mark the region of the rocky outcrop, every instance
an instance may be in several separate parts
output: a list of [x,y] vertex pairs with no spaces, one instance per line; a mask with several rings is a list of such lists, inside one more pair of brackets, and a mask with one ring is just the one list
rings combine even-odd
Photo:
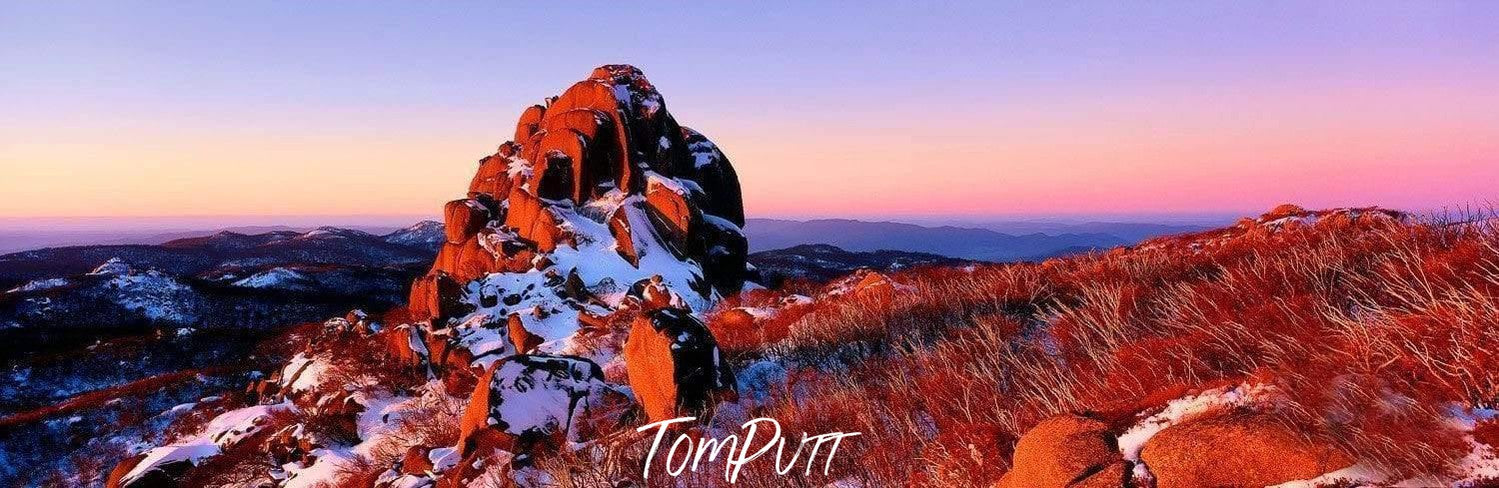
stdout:
[[[443,481],[459,485],[493,452],[528,453],[544,450],[589,427],[576,424],[580,413],[609,396],[600,364],[626,370],[638,403],[654,418],[682,411],[703,411],[713,392],[732,391],[733,380],[709,331],[694,314],[704,312],[723,294],[737,293],[749,275],[739,188],[735,173],[724,154],[701,134],[678,125],[653,86],[633,66],[605,65],[545,104],[526,108],[516,125],[515,138],[482,159],[465,197],[445,204],[444,240],[430,272],[413,284],[408,315],[426,323],[386,342],[412,351],[397,351],[398,358],[425,359],[451,387],[477,383],[462,419],[457,450],[465,459]],[[633,324],[626,330],[612,324]]]
[[[511,140],[481,160],[465,194],[443,206],[444,224],[431,237],[438,253],[429,270],[412,284],[408,304],[375,320],[359,312],[327,322],[322,334],[368,341],[376,356],[351,360],[337,342],[312,344],[272,378],[249,385],[246,392],[264,405],[228,411],[217,418],[240,421],[271,408],[292,408],[345,435],[306,442],[287,436],[269,453],[283,472],[278,479],[310,484],[359,445],[374,446],[393,439],[403,412],[419,411],[466,394],[468,401],[456,420],[458,435],[407,447],[400,459],[385,460],[362,486],[470,486],[480,474],[526,470],[539,457],[588,442],[639,417],[631,402],[641,404],[651,417],[708,410],[716,392],[733,392],[734,380],[713,337],[699,317],[725,295],[738,293],[750,275],[738,181],[726,156],[703,135],[677,124],[654,87],[633,66],[603,66],[558,96],[523,111]],[[191,453],[168,445],[120,475],[128,482],[180,458],[210,462],[231,445],[203,440]],[[383,357],[408,385],[384,384],[368,361]]]
[[737,176],[724,154],[700,133],[680,126],[666,109],[663,98],[638,69],[622,64],[598,67],[589,78],[575,84],[547,104],[527,108],[516,125],[515,140],[501,145],[497,152],[482,159],[465,199],[450,201],[445,208],[445,242],[429,274],[412,287],[412,313],[439,324],[462,315],[444,306],[460,293],[442,281],[445,274],[460,287],[491,273],[519,273],[542,270],[535,259],[564,247],[582,251],[591,244],[615,250],[630,267],[645,268],[641,260],[670,261],[691,268],[690,277],[677,284],[706,302],[716,294],[737,292],[747,276],[745,257],[748,247],[740,228],[744,221]]
[[1137,418],[1132,426],[1112,424],[1082,415],[1064,414],[1042,421],[1021,437],[1015,447],[1011,469],[996,486],[1000,488],[1039,487],[1138,487],[1171,488],[1216,486],[1269,486],[1299,480],[1312,479],[1353,465],[1354,459],[1330,445],[1316,442],[1308,433],[1289,427],[1274,412],[1274,396],[1263,388],[1241,387],[1212,390],[1168,402],[1155,415]]
[[1155,478],[1157,488],[1178,488],[1208,486],[1269,486],[1291,481],[1311,478],[1349,466],[1354,461],[1339,450],[1310,441],[1304,435],[1289,428],[1271,415],[1259,413],[1236,413],[1200,418],[1166,428],[1149,439],[1141,452],[1141,458]]
[[[510,354],[575,355],[602,365],[622,359],[627,333],[609,326],[639,320],[634,377],[667,386],[644,389],[654,412],[700,409],[709,392],[732,387],[726,367],[705,359],[716,354],[712,336],[695,315],[705,312],[719,297],[738,292],[750,275],[738,179],[725,154],[700,133],[680,126],[666,109],[663,98],[637,68],[621,65],[603,66],[546,103],[526,109],[517,123],[514,137],[482,160],[465,197],[446,203],[443,241],[431,270],[413,284],[407,311],[412,319],[426,321],[416,340],[391,339],[392,346],[422,343],[423,351],[397,351],[401,358],[428,357],[440,374],[476,374]],[[632,284],[651,283],[650,292],[671,302],[645,308]],[[641,361],[661,361],[646,367]]]
[[1109,430],[1108,425],[1100,421],[1076,415],[1060,415],[1045,420],[1021,437],[1015,448],[1012,470],[1003,477],[997,486],[1002,488],[1099,487],[1118,487],[1124,484],[1129,469],[1117,447],[1115,437]]

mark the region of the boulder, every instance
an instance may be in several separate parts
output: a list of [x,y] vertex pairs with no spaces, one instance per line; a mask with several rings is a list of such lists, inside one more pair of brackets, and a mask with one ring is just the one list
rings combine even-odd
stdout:
[[1340,450],[1308,440],[1304,435],[1286,426],[1272,415],[1263,413],[1226,413],[1192,420],[1165,428],[1145,442],[1140,458],[1156,479],[1156,488],[1177,488],[1211,486],[1265,486],[1314,477],[1349,466],[1354,461]]
[[1310,213],[1304,208],[1298,205],[1289,203],[1285,203],[1277,206],[1261,216],[1261,220],[1271,220],[1279,218],[1295,216],[1302,216]]
[[651,421],[667,420],[684,414],[701,414],[709,405],[711,395],[718,392],[732,392],[735,385],[732,372],[726,363],[720,362],[721,354],[715,340],[704,324],[684,309],[666,308],[643,313],[632,322],[624,353],[629,382],[640,404]]
[[687,175],[702,188],[708,202],[701,209],[707,213],[723,218],[741,227],[745,224],[741,190],[736,173],[728,159],[717,146],[700,133],[689,128],[681,127],[683,141],[689,154],[690,170],[677,175]]
[[507,320],[507,331],[510,339],[516,350],[520,353],[529,353],[544,342],[543,338],[531,332],[526,328],[521,316],[518,314],[511,313]]
[[179,460],[160,463],[147,469],[130,479],[125,478],[130,472],[138,467],[140,463],[146,459],[147,454],[139,454],[123,461],[110,472],[105,484],[106,488],[168,488],[180,486],[183,479],[195,466],[191,460]]
[[504,270],[513,263],[509,260],[503,262],[492,252],[484,247],[482,242],[478,239],[471,237],[459,243],[445,243],[439,248],[439,252],[434,264],[434,271],[441,271],[446,273],[459,283],[465,283],[479,278],[488,273]]
[[458,244],[474,236],[487,225],[491,217],[488,210],[475,199],[460,199],[448,202],[444,208],[445,218],[444,232],[448,243]]
[[689,199],[688,192],[675,180],[653,175],[648,180],[646,191],[646,204],[652,218],[652,222],[668,240],[679,253],[687,249],[689,233],[698,218],[699,212]]
[[446,272],[438,270],[430,273],[416,280],[412,287],[409,309],[413,318],[417,320],[430,320],[436,325],[441,326],[448,319],[460,316],[474,308],[464,300],[463,286]]
[[731,295],[740,291],[744,283],[749,277],[750,266],[747,261],[748,249],[748,242],[739,227],[724,219],[706,214],[702,218],[704,225],[696,226],[690,247],[693,257],[702,264],[705,277],[724,295]]
[[[122,482],[122,478],[132,470],[145,458],[146,454],[138,454],[120,461],[109,473],[104,484],[106,488],[121,488],[125,486]],[[150,485],[146,484],[134,483],[128,486],[145,487]]]
[[[544,121],[542,127],[549,137],[553,134],[573,134],[582,142],[576,153],[565,153],[573,158],[571,181],[573,186],[570,198],[575,202],[582,202],[601,195],[609,188],[615,187],[622,172],[628,163],[617,144],[613,144],[613,139],[616,135],[610,125],[610,116],[589,107],[551,112]],[[543,151],[555,147],[544,138],[540,142]],[[561,150],[571,149],[571,144],[564,141]]]
[[[461,453],[465,455],[474,451],[481,437],[494,437],[494,432],[489,429],[488,420],[488,409],[492,389],[487,387],[476,387],[471,393],[467,407],[460,416],[460,436],[458,442],[458,447]],[[498,363],[486,369],[478,379],[476,386],[489,385],[493,382]],[[506,445],[501,448],[509,449],[509,444],[514,441],[506,437],[500,436]]]
[[582,418],[590,408],[602,405],[607,390],[601,368],[589,360],[575,356],[518,354],[501,359],[482,375],[461,418],[459,449],[466,456],[474,452],[481,439],[488,445],[512,452],[528,452],[538,444],[558,444],[570,439],[575,419]]
[[552,210],[535,194],[523,187],[515,187],[507,198],[509,206],[506,215],[505,226],[515,230],[517,236],[530,242],[540,252],[552,252],[564,237],[559,227],[560,220]]
[[377,335],[377,339],[384,343],[384,348],[399,365],[409,367],[421,367],[426,365],[428,360],[428,351],[420,329],[409,324],[399,324],[399,325],[381,330]]
[[568,199],[581,203],[582,190],[578,184],[576,176],[581,174],[587,150],[587,141],[585,137],[574,130],[563,129],[544,132],[537,144],[537,153],[532,161],[533,165],[533,172],[530,179],[530,186],[535,190],[538,197],[551,200],[561,200]]
[[611,138],[616,147],[610,151],[619,155],[617,162],[626,163],[624,167],[618,168],[620,188],[629,189],[635,173],[628,163],[629,159],[633,153],[630,148],[631,141],[623,113],[613,85],[600,80],[592,79],[575,83],[554,101],[548,111],[554,113],[563,113],[576,109],[591,109],[607,119],[607,127],[612,128],[615,135]]
[[608,227],[612,236],[616,242],[615,249],[618,254],[630,264],[638,267],[640,258],[644,247],[637,239],[645,237],[636,235],[636,230],[631,224],[629,216],[630,209],[628,207],[634,204],[633,202],[626,202],[614,210],[608,220]]
[[663,278],[659,275],[654,275],[649,278],[633,284],[628,293],[629,296],[637,301],[639,308],[642,312],[648,313],[667,308],[680,307],[681,299],[673,294],[663,283]]
[[1004,476],[998,486],[1006,488],[1036,488],[1090,486],[1121,486],[1124,475],[1128,470],[1116,444],[1116,436],[1109,431],[1107,424],[1097,420],[1071,414],[1055,416],[1044,420],[1022,436],[1015,447],[1011,471]]
[[536,131],[547,110],[544,106],[534,105],[524,110],[518,120],[513,141],[527,141]]
[[419,475],[433,470],[433,465],[428,456],[429,448],[424,446],[411,446],[402,458],[401,463],[401,474]]
[[[423,446],[409,453],[404,468],[382,472],[380,484],[395,486],[436,482],[438,486],[466,486],[492,462],[520,469],[564,443],[616,431],[638,413],[630,396],[608,388],[600,366],[581,357],[535,354],[541,348],[585,352],[611,365],[610,377],[632,385],[648,415],[658,420],[683,412],[701,413],[710,407],[711,395],[734,392],[734,379],[708,329],[686,307],[711,308],[717,288],[725,295],[739,291],[749,271],[738,180],[726,157],[701,134],[681,127],[666,109],[663,98],[638,69],[627,65],[606,65],[543,104],[527,108],[516,123],[514,138],[480,160],[464,198],[445,204],[442,243],[428,273],[412,282],[408,304],[382,319],[391,327],[376,327],[371,319],[350,316],[333,323],[340,339],[356,330],[394,357],[395,367],[419,368],[453,393],[472,391],[460,423],[457,446]],[[346,396],[323,396],[306,412],[335,417],[343,430],[355,430],[352,421],[364,408]],[[280,460],[310,465],[312,445],[280,443]],[[294,380],[267,381],[246,390],[268,402],[284,396],[275,389]],[[153,473],[139,479],[173,481],[171,471],[189,467],[153,462]],[[310,345],[308,350],[336,359],[340,352]],[[615,251],[637,269],[631,269],[607,254]],[[617,300],[622,286],[634,282],[624,301]],[[461,461],[452,465],[451,450],[460,451]],[[438,478],[416,471],[442,472]]]
[[[510,186],[510,178],[508,172],[511,159],[498,153],[480,160],[479,168],[471,181],[468,194],[472,198],[483,195],[492,198],[502,198],[509,194]],[[508,143],[501,146],[501,152],[508,150],[513,151],[512,146]]]

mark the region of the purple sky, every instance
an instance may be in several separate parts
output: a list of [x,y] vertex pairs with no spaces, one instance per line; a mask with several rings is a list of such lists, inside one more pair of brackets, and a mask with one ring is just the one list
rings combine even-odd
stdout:
[[547,3],[75,3],[11,2],[0,7],[0,217],[212,215],[271,217],[322,215],[435,215],[443,201],[461,196],[476,160],[506,138],[521,109],[585,76],[595,64],[627,62],[644,68],[680,121],[710,136],[728,153],[742,176],[748,212],[755,216],[905,217],[1253,213],[1288,200],[1312,207],[1377,204],[1414,210],[1486,202],[1499,171],[1499,2],[1329,2],[969,3],[819,3],[814,5],[574,3],[564,10]]

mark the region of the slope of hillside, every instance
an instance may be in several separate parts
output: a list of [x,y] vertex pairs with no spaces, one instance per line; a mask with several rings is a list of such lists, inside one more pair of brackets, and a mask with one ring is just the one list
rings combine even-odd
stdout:
[[849,459],[828,478],[855,485],[1184,487],[1189,486],[1492,486],[1499,478],[1494,402],[1499,398],[1499,359],[1488,347],[1499,335],[1499,230],[1490,222],[1459,224],[1419,221],[1382,209],[1345,209],[1313,212],[1286,206],[1226,228],[1155,240],[1095,255],[1032,263],[915,271],[840,283],[798,295],[755,293],[715,311],[711,325],[736,366],[777,372],[770,401],[756,412],[782,420],[789,431],[862,431]]
[[997,262],[1044,259],[1059,254],[1101,249],[1127,244],[1126,240],[1107,234],[1043,234],[1011,235],[983,229],[946,226],[932,227],[890,222],[870,222],[842,219],[799,221],[767,219],[748,219],[744,229],[754,251],[778,249],[804,244],[826,244],[852,251],[898,250],[933,254],[963,259]]

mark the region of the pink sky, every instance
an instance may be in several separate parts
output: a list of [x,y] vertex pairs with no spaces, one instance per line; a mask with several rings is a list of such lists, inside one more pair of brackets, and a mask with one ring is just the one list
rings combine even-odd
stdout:
[[[947,12],[907,12],[888,4],[823,28],[814,13],[742,12],[740,17],[680,11],[661,19],[623,11],[641,22],[703,22],[730,30],[684,32],[678,41],[628,38],[611,45],[586,39],[540,47],[520,42],[546,35],[539,26],[522,31],[465,31],[481,23],[466,11],[431,11],[414,23],[378,24],[408,12],[187,12],[133,8],[63,11],[13,6],[0,24],[0,105],[14,107],[0,125],[0,217],[214,215],[436,215],[443,201],[462,196],[477,161],[507,137],[521,109],[583,77],[596,64],[631,61],[645,69],[680,122],[708,134],[727,153],[739,172],[750,216],[808,217],[969,216],[1253,212],[1287,201],[1311,207],[1377,205],[1416,210],[1489,202],[1499,175],[1499,36],[1483,3],[1419,7],[1394,2],[1355,12],[1281,6],[1247,13],[1228,10],[1099,12],[1075,7],[1059,12],[969,4]],[[347,14],[381,28],[337,24]],[[429,37],[432,28],[449,26],[459,35]],[[496,15],[546,17],[548,12],[490,12]]]

